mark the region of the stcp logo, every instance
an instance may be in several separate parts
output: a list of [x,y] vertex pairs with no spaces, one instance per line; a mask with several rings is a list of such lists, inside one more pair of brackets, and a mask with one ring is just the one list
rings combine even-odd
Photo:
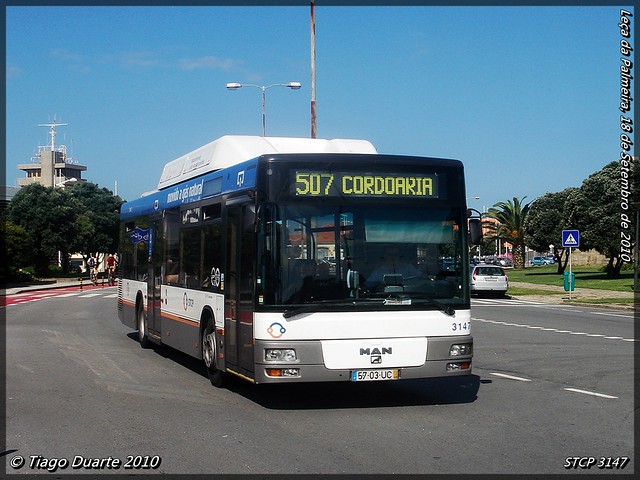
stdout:
[[185,311],[194,306],[194,301],[193,299],[188,297],[187,292],[185,292],[183,296],[183,307]]

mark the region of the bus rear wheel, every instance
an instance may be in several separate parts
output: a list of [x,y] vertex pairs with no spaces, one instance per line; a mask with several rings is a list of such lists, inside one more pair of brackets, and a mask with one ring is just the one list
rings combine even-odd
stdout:
[[224,372],[216,368],[216,363],[217,351],[216,334],[210,319],[207,323],[202,335],[202,357],[207,371],[208,377],[212,385],[219,388],[224,387],[226,378]]

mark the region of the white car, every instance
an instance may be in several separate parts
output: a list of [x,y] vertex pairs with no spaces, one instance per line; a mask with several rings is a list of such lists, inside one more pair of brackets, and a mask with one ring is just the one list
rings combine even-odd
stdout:
[[508,289],[508,278],[503,268],[499,266],[486,264],[478,264],[471,267],[470,289],[471,293],[491,293],[505,295]]

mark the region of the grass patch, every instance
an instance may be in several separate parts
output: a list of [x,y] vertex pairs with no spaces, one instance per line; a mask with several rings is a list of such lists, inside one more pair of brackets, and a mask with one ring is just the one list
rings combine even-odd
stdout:
[[509,286],[507,294],[509,295],[513,295],[517,296],[522,295],[562,295],[567,292],[561,291],[556,292],[544,289],[526,288]]
[[571,302],[579,303],[592,304],[635,304],[635,298],[612,298],[592,299],[588,299],[572,298]]
[[[571,269],[575,275],[575,288],[582,288],[610,290],[625,292],[633,292],[633,287],[634,275],[633,271],[622,271],[619,279],[608,279],[605,272],[600,271],[601,266],[575,266]],[[557,265],[548,265],[550,266],[528,267],[522,270],[510,269],[507,272],[510,282],[523,282],[544,285],[551,285],[563,287],[564,283],[564,278],[563,274],[557,274]]]

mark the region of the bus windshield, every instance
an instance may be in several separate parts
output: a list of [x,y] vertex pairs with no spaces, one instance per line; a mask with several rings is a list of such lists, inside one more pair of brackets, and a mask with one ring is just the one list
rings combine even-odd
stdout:
[[258,283],[258,306],[297,306],[318,303],[365,302],[374,300],[413,307],[421,306],[420,299],[454,306],[468,303],[468,292],[462,266],[466,260],[466,240],[462,235],[461,223],[464,219],[462,208],[399,204],[389,205],[383,202],[351,205],[301,202],[297,204],[274,204],[266,206],[262,221],[262,253],[259,264]]

